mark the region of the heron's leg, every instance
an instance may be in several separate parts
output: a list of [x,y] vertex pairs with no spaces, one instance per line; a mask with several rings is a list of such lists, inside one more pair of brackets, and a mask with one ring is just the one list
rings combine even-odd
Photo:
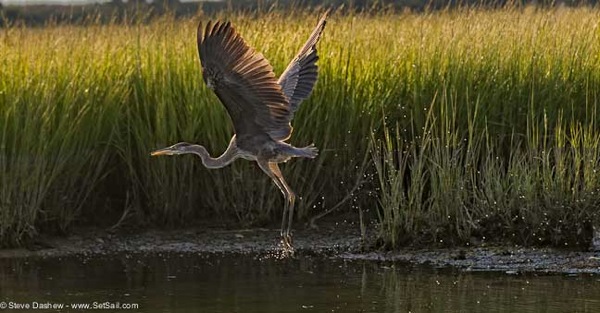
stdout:
[[[273,181],[281,191],[285,198],[285,203],[283,212],[281,232],[283,243],[286,249],[293,250],[291,243],[291,239],[289,236],[289,231],[286,233],[285,228],[286,224],[285,224],[290,206],[290,198],[289,188],[282,179],[281,173],[276,163],[270,163],[267,161],[257,161],[259,166]],[[274,169],[271,164],[275,165],[275,171]],[[291,201],[293,204],[293,198]],[[291,195],[293,196],[293,192]]]
[[[287,194],[286,198],[288,206],[287,211],[288,216],[287,227],[285,225],[285,215],[283,216],[282,223],[282,232],[291,244],[291,228],[293,220],[294,214],[295,199],[296,197],[295,193],[293,192],[283,177],[283,176],[277,163],[269,163],[269,166],[272,171],[279,180],[280,184],[282,185],[285,190],[286,195]],[[283,231],[285,226],[285,232]]]

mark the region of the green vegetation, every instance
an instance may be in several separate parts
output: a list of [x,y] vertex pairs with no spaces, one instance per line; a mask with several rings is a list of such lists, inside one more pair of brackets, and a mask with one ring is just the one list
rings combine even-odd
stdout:
[[[292,144],[302,145],[314,142],[322,152],[316,160],[295,160],[282,167],[289,183],[301,197],[297,216],[304,220],[334,206],[339,200],[351,198],[344,206],[351,210],[358,206],[380,217],[379,232],[384,246],[413,243],[463,244],[475,240],[506,240],[523,244],[582,244],[590,239],[591,224],[599,221],[598,207],[600,200],[600,132],[597,109],[600,96],[600,13],[593,9],[523,9],[491,10],[465,9],[419,14],[386,13],[332,16],[320,46],[320,77],[313,95],[295,116]],[[238,161],[223,170],[206,170],[194,156],[150,158],[149,151],[180,141],[202,143],[215,155],[225,149],[232,132],[225,110],[202,82],[195,42],[196,21],[210,18],[203,15],[192,19],[159,18],[145,24],[95,24],[39,28],[13,27],[0,30],[0,241],[3,246],[21,245],[42,230],[66,231],[78,222],[109,226],[118,221],[168,227],[191,225],[204,218],[255,225],[278,220],[283,199],[267,177],[250,162]],[[216,17],[231,19],[246,40],[264,54],[280,74],[319,18],[315,12],[273,13],[235,13]]]

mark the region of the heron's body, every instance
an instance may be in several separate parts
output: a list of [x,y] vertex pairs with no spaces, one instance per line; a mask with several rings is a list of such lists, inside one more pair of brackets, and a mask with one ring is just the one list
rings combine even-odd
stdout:
[[271,66],[263,56],[249,47],[229,23],[216,22],[213,26],[209,21],[203,33],[201,25],[198,29],[198,47],[205,83],[217,96],[226,108],[233,123],[235,133],[224,153],[216,158],[211,157],[204,147],[183,142],[166,148],[154,151],[151,155],[171,155],[191,153],[198,155],[202,160],[203,165],[208,168],[220,168],[228,165],[236,159],[241,158],[257,162],[260,168],[270,177],[285,196],[286,202],[283,213],[281,234],[285,248],[291,252],[291,228],[295,199],[295,195],[284,179],[277,164],[295,157],[314,158],[318,152],[314,145],[298,148],[286,143],[292,132],[291,121],[301,102],[309,96],[316,82],[318,73],[316,63],[318,59],[316,45],[324,28],[328,11],[321,19],[307,41],[280,77],[276,79]]

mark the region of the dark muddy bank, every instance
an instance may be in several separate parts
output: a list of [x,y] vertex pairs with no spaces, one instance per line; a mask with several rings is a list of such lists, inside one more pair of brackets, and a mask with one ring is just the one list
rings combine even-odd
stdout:
[[[317,230],[300,230],[295,232],[294,243],[297,255],[316,255],[333,258],[360,260],[371,260],[381,262],[405,262],[428,265],[435,267],[453,267],[467,271],[500,271],[513,275],[527,272],[576,274],[581,273],[600,274],[600,252],[576,251],[547,248],[499,247],[481,247],[445,249],[404,249],[390,252],[376,251],[364,252],[364,246],[371,246],[372,236],[363,241],[358,227],[337,226],[321,227]],[[155,254],[159,253],[204,254],[220,254],[235,253],[267,255],[276,255],[280,252],[278,235],[279,229],[254,229],[227,230],[221,229],[190,229],[171,231],[149,231],[134,234],[112,233],[102,230],[82,229],[67,237],[51,237],[40,241],[26,249],[14,249],[0,250],[0,258],[40,257],[44,258],[61,257],[73,255],[109,255],[123,253]]]

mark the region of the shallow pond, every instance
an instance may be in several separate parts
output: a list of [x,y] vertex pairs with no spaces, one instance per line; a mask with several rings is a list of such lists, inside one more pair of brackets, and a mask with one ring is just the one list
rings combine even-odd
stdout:
[[[206,255],[190,254],[132,255],[131,254],[28,259],[24,258],[0,259],[0,306],[21,307],[38,308],[37,312],[59,311],[70,312],[78,305],[109,309],[105,311],[164,312],[600,312],[600,277],[583,274],[575,276],[522,274],[510,275],[505,273],[479,272],[467,273],[452,269],[441,269],[397,263],[334,259],[318,256],[298,256],[293,259],[279,259],[262,255],[217,254]],[[63,306],[63,309],[52,309],[52,305]]]

